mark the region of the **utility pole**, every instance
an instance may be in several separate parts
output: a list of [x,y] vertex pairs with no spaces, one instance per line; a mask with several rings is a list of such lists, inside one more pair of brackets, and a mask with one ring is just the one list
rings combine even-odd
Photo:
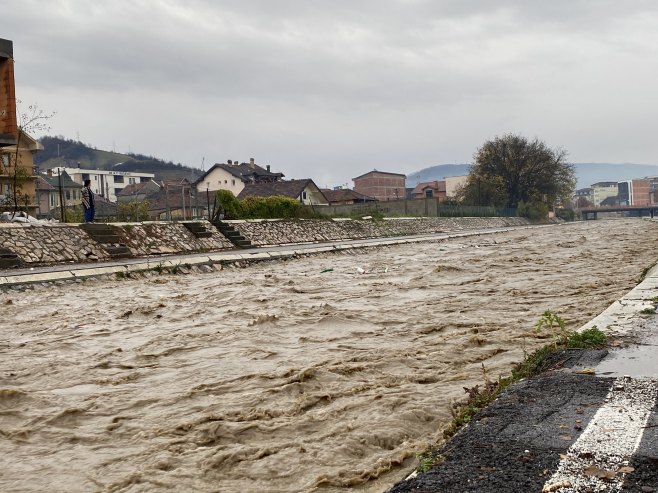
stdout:
[[181,189],[182,199],[182,217],[184,221],[186,219],[186,215],[185,196],[185,186],[183,185]]
[[60,214],[61,222],[66,223],[65,209],[64,205],[63,190],[61,172],[61,171],[58,167],[58,182],[59,188],[60,210]]
[[209,192],[209,187],[207,186],[206,194],[207,196],[207,215],[208,221],[211,221],[210,209]]
[[166,216],[168,221],[171,221],[171,213],[169,204],[168,187],[167,183],[166,182],[164,183],[165,193],[165,194]]

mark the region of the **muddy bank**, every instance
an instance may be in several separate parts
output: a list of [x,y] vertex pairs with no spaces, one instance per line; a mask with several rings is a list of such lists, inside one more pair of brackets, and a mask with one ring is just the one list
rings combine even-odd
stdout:
[[558,313],[574,328],[588,321],[633,286],[643,269],[657,259],[648,245],[658,241],[658,224],[639,220],[599,221],[486,236],[325,255],[188,276],[157,276],[120,282],[98,279],[73,285],[44,287],[21,293],[1,293],[0,344],[0,489],[4,491],[142,491],[167,489],[205,491],[339,491],[381,474],[382,480],[357,487],[362,491],[382,491],[405,474],[415,454],[437,439],[449,417],[449,402],[462,396],[462,387],[480,383],[482,363],[492,377],[505,372],[528,351],[546,342],[531,331],[535,322],[546,308]]

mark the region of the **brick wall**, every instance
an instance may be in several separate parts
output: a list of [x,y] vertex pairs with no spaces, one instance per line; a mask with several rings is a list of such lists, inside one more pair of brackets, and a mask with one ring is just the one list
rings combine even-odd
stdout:
[[354,190],[359,193],[375,198],[381,201],[400,199],[405,197],[405,190],[406,176],[380,172],[372,172],[354,179]]

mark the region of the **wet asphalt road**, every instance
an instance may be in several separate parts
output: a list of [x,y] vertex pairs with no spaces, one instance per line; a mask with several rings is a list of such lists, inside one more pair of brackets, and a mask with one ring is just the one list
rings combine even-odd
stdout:
[[[573,447],[589,426],[602,419],[596,412],[609,400],[611,391],[622,394],[635,392],[631,385],[614,386],[619,378],[598,376],[581,372],[586,368],[594,367],[607,356],[607,351],[589,351],[575,350],[554,355],[552,368],[538,377],[519,382],[508,389],[491,405],[479,413],[472,422],[436,452],[438,465],[427,472],[390,488],[387,493],[452,492],[494,493],[555,491],[560,492],[590,492],[607,491],[649,492],[658,491],[658,408],[655,403],[655,380],[652,389],[654,404],[646,424],[641,426],[641,438],[636,451],[613,466],[602,466],[606,455],[613,455],[618,445],[614,436],[615,424],[603,425],[603,432],[591,451]],[[576,448],[576,469],[585,485],[572,479],[565,481],[553,477],[562,460],[570,460],[568,450]],[[612,411],[621,415],[629,410],[624,406],[615,406]]]

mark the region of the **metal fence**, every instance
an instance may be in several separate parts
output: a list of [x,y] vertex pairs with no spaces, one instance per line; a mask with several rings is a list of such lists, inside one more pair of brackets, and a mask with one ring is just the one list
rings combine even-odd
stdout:
[[444,204],[436,198],[420,198],[418,199],[408,199],[361,203],[345,205],[313,206],[313,210],[317,213],[330,216],[348,216],[375,214],[390,217],[517,217],[517,210],[513,208],[501,208],[478,206],[468,206],[456,204]]

